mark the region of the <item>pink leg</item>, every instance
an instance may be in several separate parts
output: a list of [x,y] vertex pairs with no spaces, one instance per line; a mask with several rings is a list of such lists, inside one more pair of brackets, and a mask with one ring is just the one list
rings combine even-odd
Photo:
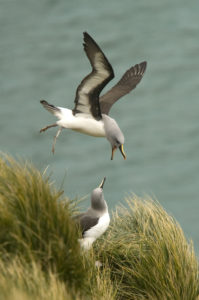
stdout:
[[49,125],[45,127],[40,130],[40,133],[43,132],[52,127],[54,127],[58,126],[56,123],[55,124]]
[[56,141],[61,132],[63,128],[64,127],[60,127],[57,132],[54,138],[53,145],[52,144],[52,149],[53,155],[55,151],[55,147]]

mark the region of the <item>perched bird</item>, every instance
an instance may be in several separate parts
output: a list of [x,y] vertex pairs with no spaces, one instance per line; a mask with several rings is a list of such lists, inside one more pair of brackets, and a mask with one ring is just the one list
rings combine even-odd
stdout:
[[76,222],[80,225],[80,228],[82,232],[82,237],[79,241],[81,246],[84,250],[89,250],[92,245],[94,241],[104,233],[107,229],[109,225],[110,221],[110,217],[108,211],[108,207],[103,195],[103,187],[106,179],[104,176],[104,178],[98,188],[97,188],[92,191],[91,198],[91,205],[85,213],[82,213],[78,215],[74,218]]
[[119,148],[122,154],[124,159],[127,159],[123,148],[124,140],[124,136],[116,121],[108,115],[111,107],[117,100],[135,88],[142,78],[146,68],[146,63],[145,61],[135,65],[125,72],[123,76],[115,86],[102,96],[100,98],[100,93],[110,80],[114,78],[114,73],[111,65],[100,48],[88,33],[84,32],[84,49],[92,67],[92,72],[85,77],[77,88],[75,100],[75,106],[73,110],[55,106],[44,100],[39,101],[45,108],[59,119],[56,123],[45,127],[40,130],[41,133],[52,127],[60,126],[54,139],[52,150],[54,154],[54,151],[56,140],[63,128],[71,129],[85,134],[97,137],[106,137],[110,143],[112,151],[111,158],[112,159],[117,148]]

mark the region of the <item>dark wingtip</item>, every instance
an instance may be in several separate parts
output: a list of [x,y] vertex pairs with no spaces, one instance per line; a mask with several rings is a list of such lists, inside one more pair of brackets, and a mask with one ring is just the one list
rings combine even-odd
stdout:
[[84,33],[83,31],[83,37],[84,35],[83,39],[84,43],[83,44],[84,50],[86,51],[87,46],[88,48],[87,43],[90,38],[92,40],[91,36],[85,31]]
[[[141,74],[143,75],[146,69],[147,65],[147,61],[143,61],[139,63],[134,65],[129,69],[126,72],[123,76],[122,78],[124,78],[125,77],[127,73],[132,71],[132,75],[138,74],[141,75]],[[139,83],[138,81],[136,85]]]
[[89,33],[85,31],[84,33],[83,31],[84,38],[84,42],[86,43],[93,42],[91,43],[96,44],[95,40],[92,38],[90,34],[87,34]]
[[92,37],[85,31],[84,33],[83,31],[84,41],[86,41],[84,40]]
[[144,61],[140,63],[140,65],[144,70],[145,72],[147,65],[147,61]]

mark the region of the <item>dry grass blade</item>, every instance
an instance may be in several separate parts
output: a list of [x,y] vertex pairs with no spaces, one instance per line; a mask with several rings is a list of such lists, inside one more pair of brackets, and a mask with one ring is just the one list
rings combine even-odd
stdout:
[[166,212],[158,203],[149,198],[144,200],[134,196],[127,199],[128,208],[119,208],[113,217],[112,224],[103,241],[97,245],[101,250],[99,256],[101,260],[108,262],[110,267],[113,281],[118,283],[119,289],[118,295],[122,299],[150,299],[195,300],[199,293],[199,283],[198,262],[194,252],[192,243],[188,243],[179,224],[170,216]]

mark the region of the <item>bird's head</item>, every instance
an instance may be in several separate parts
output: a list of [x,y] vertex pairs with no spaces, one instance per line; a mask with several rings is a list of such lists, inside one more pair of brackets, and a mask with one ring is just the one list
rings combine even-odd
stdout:
[[124,142],[124,136],[118,125],[115,120],[106,115],[103,115],[104,125],[106,136],[111,145],[112,151],[111,156],[111,160],[113,160],[114,154],[118,147],[124,159],[126,160],[126,156],[123,148]]
[[106,202],[105,202],[103,194],[103,189],[106,178],[105,176],[102,181],[99,186],[100,187],[98,187],[92,191],[91,198],[91,207],[96,210],[103,210],[107,208]]
[[122,135],[112,136],[109,140],[111,144],[112,152],[111,156],[111,160],[113,160],[114,155],[115,151],[119,148],[120,151],[124,159],[125,160],[126,160],[126,156],[123,148],[124,140],[124,138],[123,133]]

